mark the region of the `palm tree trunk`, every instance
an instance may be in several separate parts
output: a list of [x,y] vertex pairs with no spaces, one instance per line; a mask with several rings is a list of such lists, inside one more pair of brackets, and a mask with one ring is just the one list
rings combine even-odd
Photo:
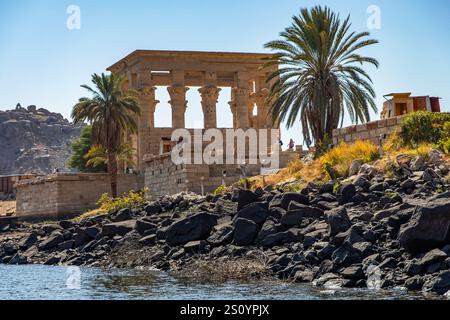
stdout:
[[116,155],[112,152],[108,152],[108,170],[110,174],[110,178],[111,192],[112,197],[115,198],[117,197],[117,168],[118,168]]

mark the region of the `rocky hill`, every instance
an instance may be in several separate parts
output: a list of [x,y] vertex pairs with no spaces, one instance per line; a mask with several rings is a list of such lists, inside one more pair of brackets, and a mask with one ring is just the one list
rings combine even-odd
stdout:
[[62,171],[67,171],[67,161],[71,153],[70,142],[79,136],[82,127],[76,126],[71,123],[60,114],[51,112],[43,108],[38,108],[33,105],[26,108],[17,105],[16,110],[0,111],[0,175],[30,173],[36,173],[41,174],[50,173],[54,168],[58,168]]

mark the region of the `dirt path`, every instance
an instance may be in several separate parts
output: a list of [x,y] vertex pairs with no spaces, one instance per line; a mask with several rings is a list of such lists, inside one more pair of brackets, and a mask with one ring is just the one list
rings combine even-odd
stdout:
[[14,201],[1,201],[0,204],[0,216],[9,216],[14,214],[15,212],[16,206],[16,202]]

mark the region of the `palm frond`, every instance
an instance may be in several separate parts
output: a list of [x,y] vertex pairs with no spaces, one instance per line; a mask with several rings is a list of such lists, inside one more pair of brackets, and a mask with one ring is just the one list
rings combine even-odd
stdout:
[[280,39],[269,42],[264,46],[274,52],[272,56],[266,59],[263,68],[268,68],[278,64],[279,69],[270,73],[266,82],[271,83],[270,92],[268,99],[271,103],[270,111],[273,119],[286,123],[287,127],[292,127],[297,121],[301,121],[304,140],[309,147],[312,143],[319,143],[327,136],[331,136],[332,130],[341,125],[344,117],[344,111],[348,113],[352,122],[357,123],[371,120],[369,110],[376,111],[375,98],[371,77],[362,66],[366,64],[378,67],[379,63],[376,59],[358,54],[359,50],[379,42],[368,38],[370,34],[366,32],[351,32],[350,15],[343,22],[339,16],[327,7],[316,6],[311,9],[301,9],[300,14],[293,17],[293,24],[280,33]]

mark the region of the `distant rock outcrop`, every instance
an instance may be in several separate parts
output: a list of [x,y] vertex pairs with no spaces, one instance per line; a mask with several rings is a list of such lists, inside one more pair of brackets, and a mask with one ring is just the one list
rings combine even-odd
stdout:
[[68,170],[67,165],[67,161],[71,153],[70,145],[72,140],[78,137],[82,128],[81,126],[76,126],[71,123],[60,114],[51,112],[43,108],[38,108],[33,105],[23,108],[18,104],[15,110],[0,111],[0,175],[14,174],[33,173],[43,174],[51,172],[55,167],[63,171]]

